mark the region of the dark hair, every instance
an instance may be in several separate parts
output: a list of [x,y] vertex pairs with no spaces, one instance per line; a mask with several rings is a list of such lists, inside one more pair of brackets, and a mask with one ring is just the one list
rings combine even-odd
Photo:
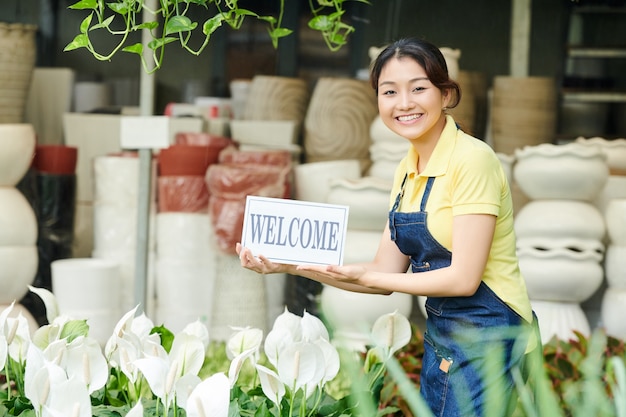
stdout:
[[452,108],[456,107],[460,101],[461,97],[461,90],[459,84],[449,77],[447,65],[444,57],[439,48],[432,44],[424,40],[416,38],[403,38],[394,42],[383,49],[376,58],[372,64],[370,70],[370,81],[374,90],[378,93],[378,84],[381,71],[388,61],[394,58],[411,58],[423,67],[431,83],[438,88],[441,92],[448,90],[454,95],[447,107]]

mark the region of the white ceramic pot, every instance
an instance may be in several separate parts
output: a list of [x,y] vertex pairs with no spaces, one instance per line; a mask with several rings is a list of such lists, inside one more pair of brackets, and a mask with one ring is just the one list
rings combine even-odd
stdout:
[[589,137],[591,138],[578,137],[575,141],[576,143],[588,146],[598,147],[607,155],[607,163],[611,172],[617,175],[626,175],[626,138],[611,139],[607,139],[600,137]]
[[605,213],[609,203],[614,199],[626,199],[626,175],[610,175],[605,185],[601,191],[596,197],[593,203],[599,209],[601,213]]
[[603,324],[607,334],[620,339],[626,339],[626,320],[624,320],[624,307],[626,304],[626,289],[610,288],[609,286],[605,291],[602,301],[601,315]]
[[36,217],[33,209],[22,193],[13,187],[0,187],[0,246],[16,246],[35,245],[37,240],[38,226]]
[[537,316],[538,321],[541,334],[541,340],[543,344],[548,343],[554,337],[566,341],[570,339],[576,339],[577,337],[574,331],[579,332],[585,336],[589,336],[591,332],[590,326],[587,318],[579,303],[569,303],[550,301],[531,300],[531,305]]
[[513,167],[515,160],[515,156],[507,154],[501,152],[497,152],[496,154],[500,162],[507,177],[507,180],[510,186],[513,182]]
[[605,153],[597,147],[591,147],[573,143],[558,145],[546,143],[534,146],[527,146],[515,151],[516,162],[513,171],[515,180],[523,192],[531,199],[561,199],[591,201],[599,194],[608,179],[609,171]]
[[402,142],[373,142],[370,148],[370,157],[372,161],[385,160],[394,161],[396,164],[406,156],[408,150],[411,145],[406,141]]
[[382,225],[380,230],[374,231],[347,229],[346,236],[344,262],[346,264],[371,262],[374,258],[378,249],[384,225]]
[[326,201],[331,204],[345,205],[350,206],[348,224],[348,229],[381,231],[383,228],[388,217],[389,205],[389,195],[392,185],[390,181],[385,180],[378,178],[369,176],[354,180],[344,179],[338,179],[331,181],[330,190]]
[[626,199],[614,199],[609,201],[605,212],[605,220],[606,222],[608,236],[612,244],[626,246]]
[[398,161],[377,160],[372,162],[367,172],[367,175],[389,181],[393,181],[394,177],[395,171],[398,165]]
[[34,153],[36,141],[34,127],[29,124],[0,124],[0,187],[15,186],[22,178],[29,169]]
[[0,288],[3,288],[0,292],[0,304],[6,305],[14,301],[19,302],[28,291],[28,285],[32,284],[37,272],[38,262],[38,254],[36,245],[28,246],[0,246]]
[[52,288],[58,303],[60,313],[80,311],[112,311],[119,312],[120,298],[121,294],[120,289],[121,280],[119,263],[111,260],[91,258],[70,258],[57,260],[51,263]]
[[606,251],[604,263],[605,274],[607,281],[609,287],[613,288],[626,290],[626,245],[609,244]]
[[407,144],[407,139],[397,134],[387,127],[383,122],[380,116],[381,115],[377,115],[372,122],[370,126],[370,136],[374,144],[380,142],[384,143],[399,143]]
[[301,123],[296,120],[230,120],[231,135],[234,140],[242,144],[275,147],[289,146],[297,143],[301,129]]
[[538,237],[553,238],[562,238],[573,237],[583,239],[601,240],[606,233],[604,218],[601,212],[593,205],[584,201],[570,200],[535,200],[529,202],[522,207],[517,214],[514,221],[515,232],[518,238]]
[[397,311],[408,318],[411,314],[413,297],[404,293],[393,293],[389,295],[367,294],[351,292],[324,285],[320,298],[320,306],[324,317],[328,319],[334,333],[334,340],[341,345],[357,350],[362,351],[370,341],[369,337],[373,323],[382,315]]
[[602,283],[604,275],[600,262],[602,258],[602,253],[594,250],[571,250],[567,248],[541,249],[530,247],[522,247],[517,249],[519,260],[519,265],[521,272],[525,279],[529,296],[532,300],[553,301],[580,303],[592,296]]
[[332,179],[356,179],[361,177],[361,168],[360,161],[355,159],[349,159],[345,160],[338,160],[315,162],[299,164],[294,167],[295,198],[299,200],[326,203]]

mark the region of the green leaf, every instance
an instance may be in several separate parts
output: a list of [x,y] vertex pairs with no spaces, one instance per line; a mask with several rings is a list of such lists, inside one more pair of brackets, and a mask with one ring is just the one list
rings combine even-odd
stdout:
[[312,29],[320,31],[329,31],[333,29],[334,25],[334,21],[327,15],[320,15],[313,18],[308,22],[308,26]]
[[167,23],[165,27],[165,35],[169,35],[175,33],[187,32],[192,30],[197,27],[197,23],[191,21],[188,17],[184,16],[173,16]]
[[98,4],[97,0],[81,0],[73,4],[68,7],[69,9],[80,10],[85,10],[89,9],[96,10],[98,6]]
[[164,37],[166,38],[161,38],[155,39],[148,43],[148,47],[153,50],[156,50],[163,47],[167,44],[169,43],[176,42],[178,39],[174,37]]
[[294,32],[290,29],[286,28],[277,28],[275,29],[270,31],[270,35],[273,39],[275,38],[276,39],[288,36]]
[[127,46],[122,49],[123,52],[136,53],[134,54],[142,55],[143,53],[143,44],[141,43],[135,43],[135,44]]
[[157,326],[152,329],[151,334],[155,333],[160,335],[161,343],[165,350],[169,353],[174,340],[175,336],[171,331],[164,326],[160,325],[162,326]]
[[92,20],[93,14],[94,13],[90,14],[84,19],[83,20],[80,25],[80,32],[84,34],[86,34],[90,26]]
[[77,337],[82,336],[87,336],[89,332],[89,327],[86,320],[71,320],[63,325],[60,337],[63,338],[67,338],[68,343],[72,341]]
[[127,2],[123,2],[121,3],[107,3],[107,5],[110,9],[116,13],[123,15],[124,15],[128,14],[129,10],[129,8]]
[[206,21],[203,25],[203,33],[208,36],[215,32],[222,24],[225,20],[225,16],[222,14],[216,14],[216,15]]
[[102,22],[95,25],[90,28],[89,30],[93,30],[103,28],[108,28],[112,22],[114,18],[114,16],[110,16],[110,17],[106,19]]
[[152,30],[156,29],[159,25],[160,24],[156,21],[148,21],[150,22],[145,22],[138,25],[132,27],[132,30],[135,31],[144,30],[142,29]]
[[75,50],[80,48],[84,48],[88,47],[89,43],[88,36],[84,34],[79,34],[74,38],[72,42],[71,42],[65,47],[63,51],[68,51]]

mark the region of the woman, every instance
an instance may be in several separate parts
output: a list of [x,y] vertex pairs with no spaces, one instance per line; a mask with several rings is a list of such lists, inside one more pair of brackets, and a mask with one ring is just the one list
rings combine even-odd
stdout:
[[[449,78],[444,58],[437,47],[422,40],[410,38],[399,40],[385,48],[371,65],[371,83],[377,95],[379,114],[386,127],[410,141],[409,151],[396,170],[390,201],[389,221],[384,230],[374,260],[366,264],[338,266],[285,265],[273,263],[261,255],[255,257],[247,248],[237,247],[242,266],[264,274],[278,272],[294,274],[351,291],[388,294],[395,291],[427,296],[426,311],[425,353],[421,378],[421,393],[436,416],[479,416],[484,414],[486,401],[503,415],[508,415],[516,399],[511,369],[521,365],[525,354],[537,345],[536,335],[530,331],[533,315],[516,255],[512,200],[506,176],[494,151],[485,143],[463,132],[445,111],[458,105],[461,95],[459,85]],[[406,274],[409,265],[413,273]]]

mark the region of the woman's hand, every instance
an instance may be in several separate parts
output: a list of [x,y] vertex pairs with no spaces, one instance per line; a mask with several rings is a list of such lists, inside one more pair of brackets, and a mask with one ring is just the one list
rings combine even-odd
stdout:
[[314,279],[325,282],[332,281],[364,285],[361,281],[367,271],[366,267],[359,265],[348,265],[344,266],[332,265],[300,265],[295,269],[300,273],[306,271],[314,277]]
[[241,266],[248,269],[261,274],[266,274],[286,272],[288,265],[282,264],[274,263],[262,255],[254,256],[250,249],[243,247],[240,243],[236,243],[236,251],[240,259]]

